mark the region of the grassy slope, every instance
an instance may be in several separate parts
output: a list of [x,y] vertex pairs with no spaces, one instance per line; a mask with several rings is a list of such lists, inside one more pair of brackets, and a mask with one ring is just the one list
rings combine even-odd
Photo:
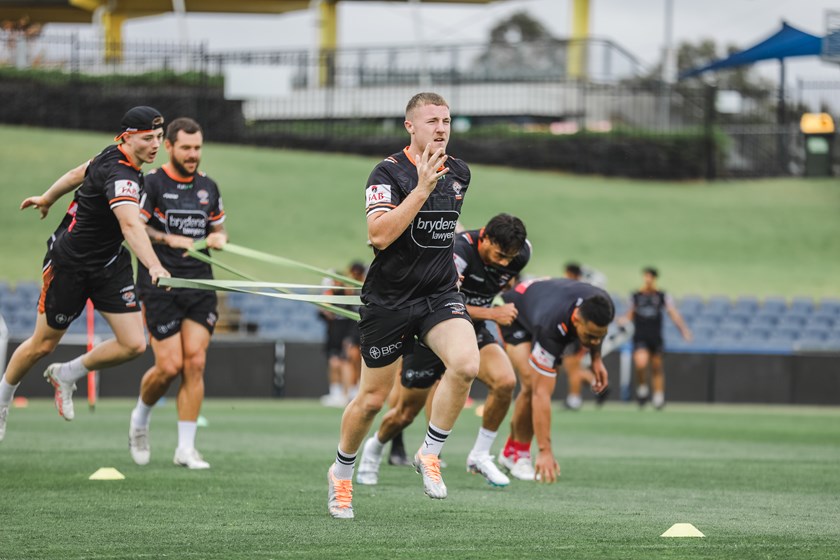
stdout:
[[[715,183],[654,183],[474,166],[474,180],[466,200],[463,222],[469,227],[479,227],[492,215],[503,210],[523,217],[536,250],[531,274],[558,275],[565,261],[575,258],[607,272],[612,291],[626,291],[637,285],[640,267],[652,263],[663,271],[662,284],[675,293],[840,296],[837,280],[840,275],[840,187],[835,180],[789,179]],[[352,156],[313,154],[210,144],[206,149],[203,168],[221,184],[229,217],[228,227],[235,242],[325,267],[343,266],[353,258],[369,259],[361,204],[364,182],[376,160]],[[43,223],[15,209],[24,196],[41,193],[63,171],[91,156],[109,142],[108,135],[0,127],[0,166],[4,171],[4,186],[0,193],[0,252],[4,258],[0,280],[37,279],[44,241],[59,218],[56,212]],[[266,279],[306,279],[300,275],[239,261],[242,266]]]
[[[175,439],[175,413],[172,403],[156,410],[152,421],[153,458],[149,467],[134,467],[124,446],[130,401],[108,399],[91,416],[81,409],[74,423],[63,423],[47,401],[34,401],[27,410],[12,410],[7,437],[0,449],[0,558],[330,558],[607,558],[622,559],[673,558],[808,559],[836,558],[840,529],[837,523],[840,449],[838,409],[671,405],[663,414],[620,405],[555,415],[555,443],[564,472],[560,483],[549,488],[515,481],[508,489],[492,489],[461,466],[480,422],[470,409],[464,413],[444,452],[451,465],[444,472],[451,496],[445,501],[431,501],[422,494],[420,478],[409,469],[384,466],[379,487],[356,487],[356,521],[340,523],[327,517],[325,474],[335,447],[340,412],[303,401],[208,401],[204,411],[211,425],[199,433],[199,444],[214,468],[205,472],[189,472],[170,465]],[[706,539],[663,539],[658,536],[675,522],[690,522],[706,534]],[[101,466],[117,467],[128,479],[118,482],[91,482],[86,478]],[[411,449],[420,440],[422,425],[411,426],[406,441]]]

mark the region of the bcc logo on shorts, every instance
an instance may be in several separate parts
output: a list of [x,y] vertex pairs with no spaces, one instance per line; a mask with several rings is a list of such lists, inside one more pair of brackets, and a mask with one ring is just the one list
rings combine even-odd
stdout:
[[396,352],[402,347],[402,342],[398,342],[387,346],[379,347],[371,347],[369,350],[369,355],[374,359],[378,359],[383,356],[387,356]]

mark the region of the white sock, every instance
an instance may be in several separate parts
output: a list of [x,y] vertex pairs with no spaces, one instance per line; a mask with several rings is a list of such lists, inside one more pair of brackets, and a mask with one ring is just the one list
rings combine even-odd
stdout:
[[472,450],[469,454],[484,455],[489,455],[492,446],[497,436],[497,432],[488,430],[482,427],[480,428]]
[[19,383],[14,385],[7,383],[4,375],[0,381],[0,406],[8,406],[11,402],[14,396],[15,391],[19,387]]
[[582,405],[582,398],[580,395],[570,394],[566,397],[566,402],[569,408],[574,409],[579,409]]
[[435,426],[430,421],[423,444],[419,450],[425,455],[431,454],[434,455],[439,456],[442,450],[442,448],[451,430],[443,430]]
[[665,400],[664,396],[664,392],[654,392],[652,396],[652,404],[656,407],[660,407],[664,405]]
[[131,414],[131,422],[134,426],[142,428],[147,428],[150,420],[150,416],[153,406],[148,405],[143,402],[142,397],[139,397],[136,405]]
[[197,428],[197,423],[194,421],[182,421],[178,420],[178,449],[190,449],[195,447],[195,439]]
[[372,438],[371,437],[372,441],[370,449],[377,457],[381,457],[384,450],[385,444],[387,442],[381,442],[379,439],[378,434],[376,434]]
[[333,469],[333,474],[337,479],[344,480],[348,480],[352,479],[357,453],[349,454],[345,453],[338,447],[336,459]]
[[341,384],[339,383],[331,383],[329,389],[329,394],[332,396],[343,396],[343,389]]
[[638,385],[636,390],[637,398],[644,399],[648,397],[650,393],[648,385],[644,384],[645,385]]
[[88,372],[87,368],[82,363],[83,355],[69,362],[62,363],[58,373],[58,378],[67,383],[72,383],[85,376]]

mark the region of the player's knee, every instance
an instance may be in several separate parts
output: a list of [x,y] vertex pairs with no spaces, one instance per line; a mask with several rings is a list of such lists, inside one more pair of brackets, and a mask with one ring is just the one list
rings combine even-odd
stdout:
[[38,358],[41,358],[53,352],[57,346],[59,341],[51,339],[43,339],[33,343],[31,352]]
[[185,374],[188,373],[194,376],[202,376],[206,365],[206,356],[202,353],[197,353],[186,357],[183,367]]
[[387,395],[382,395],[378,393],[357,394],[357,404],[366,416],[374,416],[381,410],[384,405]]
[[512,398],[516,385],[516,376],[510,375],[496,381],[493,385],[491,389],[497,398],[504,398],[508,399]]
[[135,338],[120,340],[119,342],[124,354],[128,358],[133,358],[137,357],[145,352],[147,344],[144,336]]
[[167,357],[156,362],[156,367],[163,378],[168,381],[177,376],[183,371],[183,363],[179,358]]
[[450,369],[456,378],[465,383],[471,383],[478,376],[479,368],[479,360],[477,359],[463,359],[453,364]]
[[418,413],[418,411],[407,408],[401,408],[398,412],[396,420],[399,426],[404,429],[406,427],[412,424]]

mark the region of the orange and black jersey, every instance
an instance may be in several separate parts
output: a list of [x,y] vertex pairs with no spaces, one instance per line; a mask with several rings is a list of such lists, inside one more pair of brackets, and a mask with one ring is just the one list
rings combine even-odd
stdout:
[[[408,227],[393,243],[383,250],[377,249],[362,291],[362,301],[390,309],[403,308],[428,298],[455,291],[458,277],[453,261],[453,247],[456,227],[464,197],[471,179],[470,169],[463,161],[450,156],[446,162],[449,172],[438,180],[436,187]],[[416,166],[407,148],[401,152],[391,155],[375,167],[368,180],[366,190],[366,216],[395,209],[416,187],[418,182]]]
[[662,337],[663,316],[663,312],[671,302],[670,296],[662,291],[638,291],[632,294],[633,317],[634,327],[634,337],[638,338],[653,337]]
[[609,296],[605,291],[590,284],[563,278],[524,281],[501,296],[506,303],[514,303],[518,312],[516,322],[520,323],[531,336],[532,348],[530,363],[534,369],[547,375],[554,375],[556,366],[560,363],[565,347],[578,339],[571,317],[575,309],[587,299],[599,294],[609,300]]
[[144,178],[139,168],[135,167],[119,145],[111,145],[93,158],[86,169],[84,182],[76,192],[74,199],[76,203],[75,213],[68,224],[64,219],[55,234],[55,239],[50,250],[50,258],[58,264],[67,267],[90,269],[102,268],[115,261],[121,250],[121,245],[124,239],[118,220],[112,210],[122,205],[138,205],[142,191]]
[[527,240],[517,255],[508,265],[504,267],[486,264],[482,260],[478,250],[481,236],[484,230],[482,229],[463,232],[456,237],[454,251],[454,259],[457,271],[464,278],[461,282],[460,290],[465,296],[467,305],[479,307],[490,307],[493,300],[510,280],[522,271],[529,261],[531,256],[531,244]]
[[[198,240],[206,238],[211,231],[212,226],[223,224],[225,217],[222,200],[217,184],[202,171],[188,177],[180,177],[168,164],[147,173],[145,186],[141,204],[141,218],[152,228],[165,233],[183,236]],[[161,244],[154,244],[154,250],[162,264],[173,276],[191,278],[213,278],[210,265],[190,257],[184,257],[184,249],[177,249]],[[138,268],[138,285],[151,286],[151,280],[147,269],[139,263]]]

